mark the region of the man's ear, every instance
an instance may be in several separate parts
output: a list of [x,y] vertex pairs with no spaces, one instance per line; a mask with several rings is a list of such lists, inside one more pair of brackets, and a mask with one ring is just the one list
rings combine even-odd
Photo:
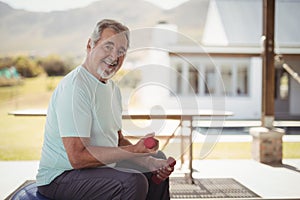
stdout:
[[93,47],[91,39],[89,37],[89,40],[88,40],[86,48],[87,48],[87,51],[90,51]]

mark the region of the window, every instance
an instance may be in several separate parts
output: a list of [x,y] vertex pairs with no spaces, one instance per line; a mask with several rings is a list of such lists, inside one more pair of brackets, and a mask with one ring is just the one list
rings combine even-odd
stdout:
[[199,73],[198,71],[194,66],[190,65],[189,68],[189,94],[198,94],[199,92],[199,84],[198,86]]
[[205,94],[206,94],[210,95],[215,94],[215,90],[216,84],[215,86],[216,80],[215,82],[216,78],[215,71],[213,67],[214,66],[206,66],[205,71]]
[[231,96],[235,93],[233,91],[234,87],[233,83],[234,81],[232,75],[233,74],[232,71],[233,70],[231,66],[229,65],[223,65],[221,68],[221,73],[222,79],[224,86],[225,90],[223,95],[230,96]]
[[197,65],[193,65],[183,60],[176,60],[173,65],[175,70],[173,71],[176,72],[172,76],[171,83],[172,87],[176,94],[187,95],[195,95],[206,96],[215,95],[219,96],[222,95],[236,97],[241,97],[249,95],[249,80],[250,58],[222,58],[224,57],[213,58],[213,64],[210,60],[204,59],[201,62],[201,57],[197,58],[198,59],[192,58],[190,60],[195,59],[192,61],[197,62]]
[[170,71],[172,72],[171,75],[171,86],[172,88],[174,93],[171,94],[177,93],[175,94],[182,94],[182,84],[183,80],[182,67],[181,63],[177,63],[173,65],[174,67],[174,71]]
[[237,96],[241,96],[248,95],[248,69],[247,65],[238,65],[237,76],[237,85],[236,92]]

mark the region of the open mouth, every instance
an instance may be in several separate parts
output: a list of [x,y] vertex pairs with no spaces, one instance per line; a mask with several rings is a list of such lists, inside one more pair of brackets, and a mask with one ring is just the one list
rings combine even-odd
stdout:
[[114,67],[118,65],[118,61],[117,60],[112,62],[104,60],[104,63],[109,66]]
[[104,60],[102,60],[102,65],[100,64],[97,70],[97,72],[100,76],[101,78],[105,79],[109,79],[117,72],[119,64],[120,64],[118,59],[113,61],[108,59]]

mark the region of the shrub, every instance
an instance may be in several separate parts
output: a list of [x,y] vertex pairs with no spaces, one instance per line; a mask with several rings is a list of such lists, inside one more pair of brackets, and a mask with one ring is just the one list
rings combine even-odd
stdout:
[[35,77],[42,73],[43,71],[43,69],[33,60],[27,57],[23,56],[19,56],[15,59],[14,64],[14,65],[19,73],[24,77]]
[[69,71],[66,63],[58,56],[54,55],[50,55],[50,56],[43,58],[42,58],[38,60],[38,64],[42,67],[49,77],[50,76],[62,76],[66,74]]

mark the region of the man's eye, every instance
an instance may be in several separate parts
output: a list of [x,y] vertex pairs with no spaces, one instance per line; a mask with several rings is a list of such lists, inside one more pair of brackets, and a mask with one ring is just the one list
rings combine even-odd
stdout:
[[105,47],[104,45],[105,49],[110,51],[114,48],[110,45],[105,45]]
[[121,49],[118,53],[119,56],[124,56],[126,53],[126,51],[122,50]]

